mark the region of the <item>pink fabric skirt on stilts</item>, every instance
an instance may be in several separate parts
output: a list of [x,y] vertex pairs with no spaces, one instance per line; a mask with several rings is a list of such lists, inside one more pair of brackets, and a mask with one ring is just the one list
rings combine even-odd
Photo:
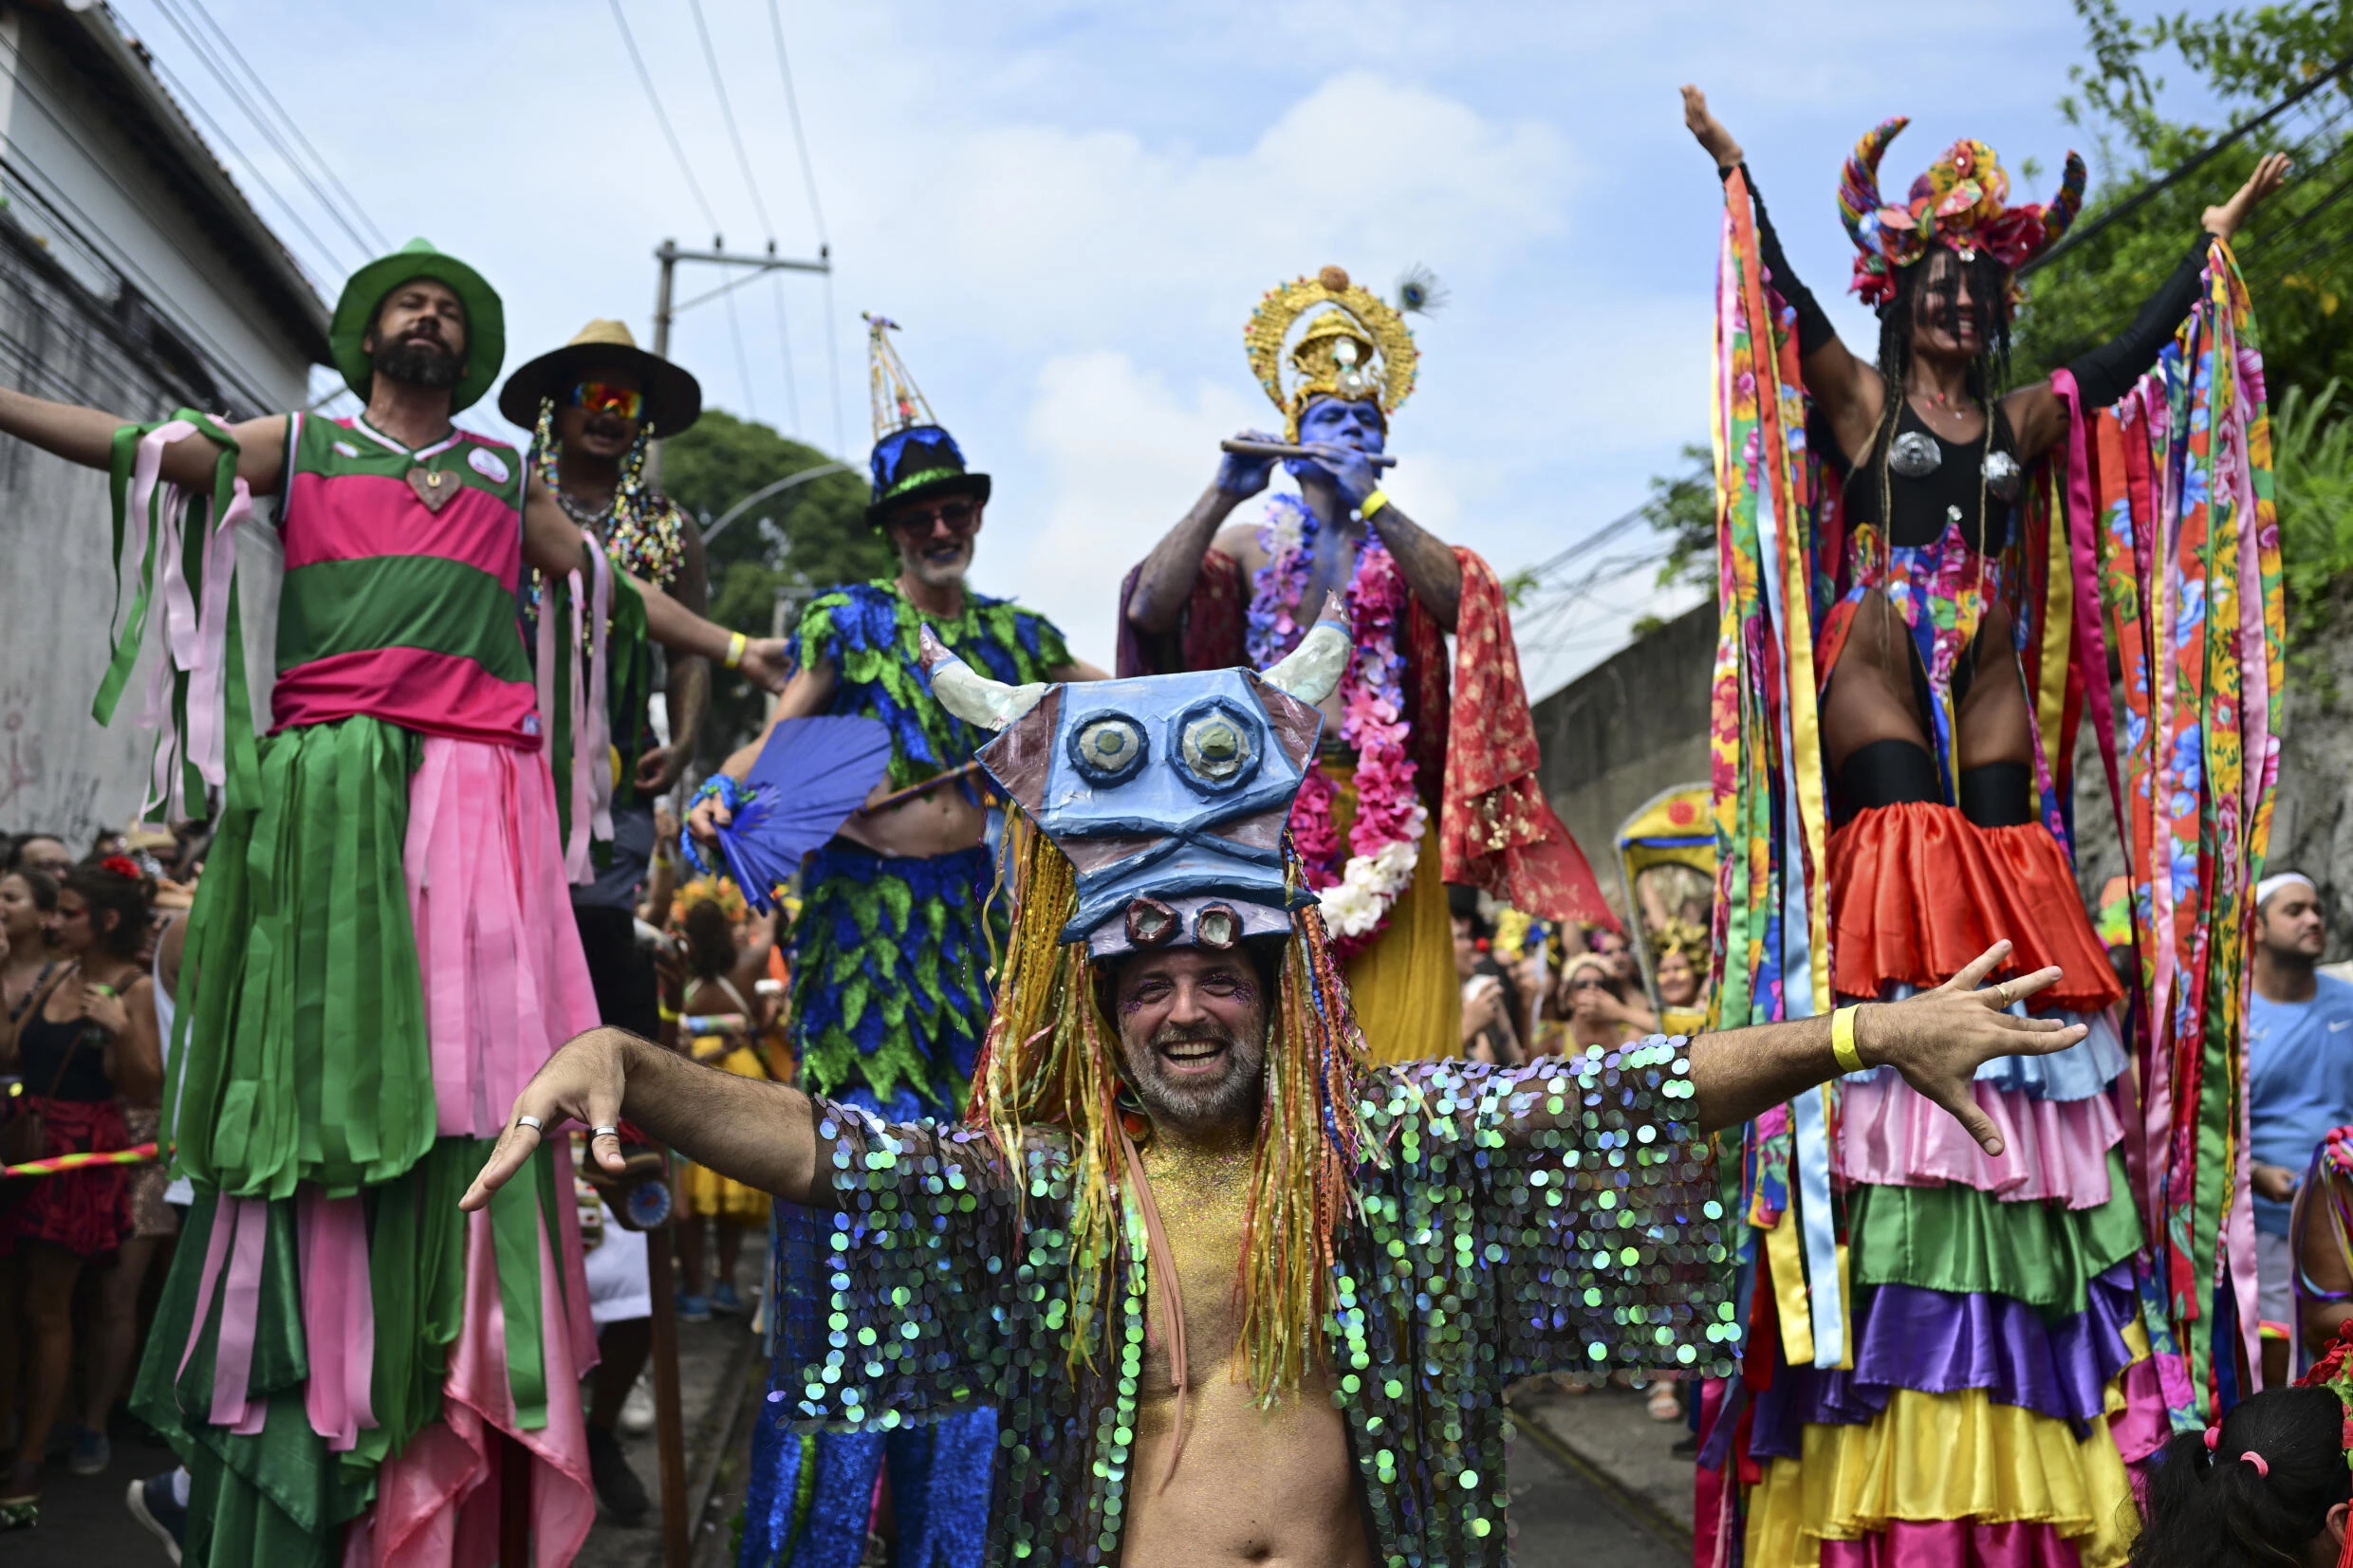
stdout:
[[[440,1134],[493,1138],[503,1130],[516,1095],[557,1047],[599,1021],[567,892],[551,777],[544,755],[431,736],[413,782],[404,859],[423,983]],[[528,1431],[518,1426],[506,1366],[506,1335],[490,1213],[468,1217],[464,1316],[444,1385],[445,1411],[381,1468],[377,1504],[346,1535],[345,1568],[493,1568],[498,1549],[498,1467],[491,1430],[502,1430],[530,1450],[533,1560],[541,1568],[569,1564],[584,1540],[596,1514],[577,1381],[596,1361],[596,1342],[574,1205],[560,1203],[561,1225],[540,1232],[539,1282],[547,1405],[547,1424]],[[568,1139],[552,1140],[559,1194],[572,1190]]]

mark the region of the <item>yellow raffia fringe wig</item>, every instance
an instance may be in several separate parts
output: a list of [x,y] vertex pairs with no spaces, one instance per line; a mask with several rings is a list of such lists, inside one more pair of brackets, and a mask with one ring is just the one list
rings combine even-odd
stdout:
[[[1106,1321],[1121,1259],[1126,1178],[1118,1095],[1121,1081],[1116,1030],[1102,1013],[1085,947],[1058,940],[1077,903],[1072,863],[1018,810],[1010,812],[999,889],[1016,907],[1011,938],[997,967],[994,1016],[976,1068],[968,1118],[991,1132],[1010,1159],[1020,1160],[1028,1129],[1051,1126],[1068,1134],[1072,1153],[1072,1362],[1092,1365]],[[1356,1101],[1365,1053],[1318,913],[1313,906],[1293,915],[1293,935],[1285,946],[1266,1061],[1266,1081],[1236,1289],[1245,1310],[1241,1333],[1254,1394],[1264,1403],[1298,1384],[1324,1357],[1323,1326],[1338,1229],[1355,1219],[1354,1166],[1367,1153]]]

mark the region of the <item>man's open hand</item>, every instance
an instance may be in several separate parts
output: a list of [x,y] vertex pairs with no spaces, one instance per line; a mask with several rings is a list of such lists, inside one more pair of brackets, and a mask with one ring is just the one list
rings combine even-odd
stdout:
[[[459,1202],[462,1210],[484,1208],[493,1193],[522,1169],[545,1137],[557,1132],[568,1117],[592,1129],[616,1127],[620,1121],[631,1037],[620,1030],[601,1027],[584,1032],[565,1045],[542,1066],[516,1099],[491,1156]],[[591,1139],[591,1158],[603,1169],[617,1174],[625,1168],[617,1134],[607,1133]],[[539,1119],[539,1129],[518,1123],[526,1114]]]
[[2006,1010],[2012,1004],[2042,991],[2063,976],[2057,966],[1981,989],[1983,979],[2010,952],[2010,942],[1998,942],[1944,985],[1896,1005],[1865,1005],[1855,1019],[1857,1050],[1866,1063],[1893,1065],[1915,1090],[1955,1116],[1991,1157],[2003,1153],[2003,1143],[1991,1117],[1976,1104],[1972,1088],[1976,1069],[1985,1062],[2008,1055],[2047,1055],[2073,1045],[2084,1038],[2088,1027],[2046,1017],[2022,1017]]

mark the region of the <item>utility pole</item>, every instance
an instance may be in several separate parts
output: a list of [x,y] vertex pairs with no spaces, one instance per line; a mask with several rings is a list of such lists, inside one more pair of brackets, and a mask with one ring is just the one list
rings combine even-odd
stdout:
[[[653,331],[653,351],[657,357],[668,360],[672,323],[678,314],[721,296],[769,272],[787,270],[830,274],[829,246],[822,246],[816,261],[778,256],[773,239],[762,254],[728,253],[721,236],[714,235],[710,250],[681,249],[674,239],[664,239],[655,252],[659,270]],[[675,303],[675,278],[677,265],[684,261],[744,270],[740,276],[681,304]],[[646,481],[650,487],[659,485],[661,441],[653,442],[646,459]]]

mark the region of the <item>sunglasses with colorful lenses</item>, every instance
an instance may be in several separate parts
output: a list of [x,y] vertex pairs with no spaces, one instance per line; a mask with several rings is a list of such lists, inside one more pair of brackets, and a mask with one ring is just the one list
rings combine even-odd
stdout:
[[568,398],[569,404],[594,414],[609,413],[624,419],[635,420],[640,417],[643,406],[643,395],[639,390],[594,380],[584,380],[573,386]]

